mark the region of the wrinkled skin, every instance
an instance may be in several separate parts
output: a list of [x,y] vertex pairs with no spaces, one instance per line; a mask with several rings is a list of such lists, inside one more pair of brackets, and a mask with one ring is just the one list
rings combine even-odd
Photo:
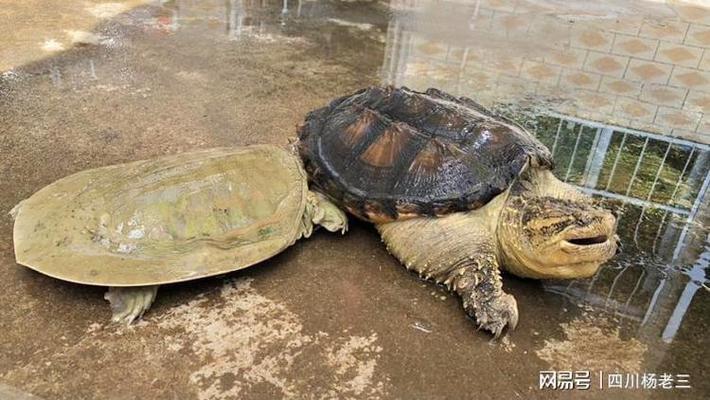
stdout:
[[597,207],[586,199],[570,200],[551,197],[526,197],[514,196],[508,200],[500,219],[498,240],[502,250],[503,264],[507,270],[521,277],[541,279],[561,279],[582,278],[592,276],[598,269],[601,263],[614,255],[617,247],[615,236],[615,217],[607,210]]
[[513,330],[519,321],[516,300],[502,290],[500,267],[520,277],[564,279],[586,277],[595,273],[601,265],[615,254],[617,248],[616,219],[610,211],[595,206],[589,198],[570,186],[556,179],[550,171],[532,169],[521,176],[511,188],[480,209],[472,211],[455,213],[439,218],[417,218],[376,225],[389,251],[410,269],[415,271],[423,277],[445,285],[461,296],[464,309],[480,327],[493,333],[496,338],[507,328]]

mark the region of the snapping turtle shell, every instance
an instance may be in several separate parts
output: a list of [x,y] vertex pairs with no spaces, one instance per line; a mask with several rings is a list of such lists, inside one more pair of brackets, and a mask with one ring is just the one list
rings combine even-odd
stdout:
[[334,203],[361,218],[374,223],[389,251],[408,269],[427,279],[445,285],[461,297],[463,308],[483,328],[498,336],[506,329],[514,329],[519,320],[516,299],[504,291],[500,269],[528,278],[579,278],[591,276],[616,252],[616,219],[611,212],[593,204],[589,197],[553,175],[551,155],[545,146],[522,128],[465,97],[456,97],[435,89],[421,93],[406,88],[372,87],[338,99],[308,115],[299,133],[298,149],[312,183],[311,188],[328,196]]
[[134,286],[155,285],[190,280],[224,273],[244,268],[271,257],[295,242],[304,232],[302,223],[308,192],[305,176],[297,157],[275,146],[262,145],[240,148],[211,149],[83,171],[54,182],[18,205],[14,230],[16,262],[53,277],[82,284],[113,286]]
[[525,131],[465,97],[458,98],[436,89],[430,89],[423,93],[389,86],[368,88],[335,100],[327,106],[309,113],[299,132],[299,151],[311,180],[316,187],[354,215],[372,222],[384,222],[423,216],[439,216],[455,212],[480,208],[509,187],[530,162],[536,167],[552,168],[553,162],[548,149]]

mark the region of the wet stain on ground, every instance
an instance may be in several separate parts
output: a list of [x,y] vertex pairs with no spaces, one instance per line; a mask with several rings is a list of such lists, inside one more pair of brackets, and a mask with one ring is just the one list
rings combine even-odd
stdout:
[[[631,26],[637,23],[637,47],[662,34],[675,44],[673,28],[686,28],[691,40],[708,9],[691,10],[682,4],[671,13],[662,5],[613,3],[614,7],[561,6],[560,2],[483,2],[474,18],[472,5],[448,2],[438,9],[429,2],[68,2],[52,6],[27,3],[6,5],[0,14],[13,24],[0,24],[9,40],[0,45],[0,395],[30,393],[45,399],[108,398],[565,398],[565,392],[539,389],[539,372],[545,370],[590,369],[594,383],[589,391],[575,391],[582,398],[707,398],[710,388],[703,376],[709,349],[707,278],[707,201],[685,230],[685,219],[627,204],[620,228],[625,251],[590,281],[538,282],[505,276],[505,289],[517,297],[521,317],[519,327],[500,343],[491,343],[462,312],[459,299],[409,273],[387,253],[374,229],[355,221],[345,237],[319,232],[271,260],[228,276],[162,287],[156,303],[142,321],[129,328],[108,324],[110,310],[102,298],[104,289],[56,281],[14,264],[11,218],[6,214],[15,204],[52,181],[83,169],[208,147],[289,142],[307,112],[368,84],[395,83],[421,90],[433,85],[486,103],[519,104],[531,99],[597,122],[602,114],[585,114],[582,108],[597,100],[603,110],[607,101],[588,89],[565,85],[566,70],[558,64],[533,63],[538,54],[576,65],[571,56],[602,53],[610,32],[622,38],[619,20]],[[660,174],[668,199],[677,176],[685,177],[677,195],[679,210],[692,210],[708,170],[692,168],[708,148],[694,146],[692,152],[664,158],[665,146],[650,150],[638,169],[644,183],[627,194],[644,200],[660,162],[667,159],[675,172]],[[598,369],[605,373],[690,374],[691,389],[597,389]],[[599,87],[621,88],[624,84],[644,95],[643,83],[656,84],[653,70],[629,64],[629,74],[650,74],[647,81],[611,82],[620,54],[579,66]],[[565,126],[557,152],[563,176],[575,146],[590,166],[583,162],[570,168],[569,179],[587,180],[595,160],[575,136],[580,125]],[[537,108],[511,115],[523,124],[535,119],[537,131],[551,148],[555,142],[556,122],[539,117]],[[688,111],[674,136],[703,142],[703,122]],[[605,122],[635,128],[644,126],[630,117],[637,104],[610,110]],[[606,183],[614,162],[614,149],[624,148],[621,136],[610,136],[609,157],[601,164],[598,181]],[[623,173],[608,189],[625,194],[619,182],[630,180],[638,157],[615,163]],[[506,85],[491,86],[488,66],[522,70],[516,78],[496,77]],[[488,44],[465,52],[466,39],[449,28],[471,29]],[[483,51],[483,60],[460,67],[463,55]],[[478,31],[498,21],[507,29],[488,36]],[[518,33],[526,20],[542,21],[531,34]],[[522,78],[532,76],[541,90],[532,96]],[[417,16],[424,12],[449,25],[426,24]],[[539,83],[551,79],[548,73],[560,73],[552,89]],[[579,27],[603,24],[598,36]],[[696,54],[670,51],[680,62]],[[558,41],[574,42],[561,55]],[[688,74],[702,72],[702,57]],[[501,56],[495,43],[510,44]],[[647,14],[664,23],[649,26]],[[40,17],[35,10],[47,9],[52,17]],[[638,155],[645,144],[632,144]],[[686,170],[682,155],[690,154]]]

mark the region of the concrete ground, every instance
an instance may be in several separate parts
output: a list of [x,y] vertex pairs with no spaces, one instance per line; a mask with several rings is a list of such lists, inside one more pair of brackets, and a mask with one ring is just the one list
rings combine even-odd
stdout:
[[[162,287],[153,307],[141,321],[129,327],[112,325],[103,288],[75,285],[46,277],[14,263],[11,220],[7,213],[17,202],[57,179],[80,170],[202,148],[263,143],[287,144],[306,113],[335,97],[380,82],[391,10],[385,3],[309,1],[283,15],[281,1],[108,3],[52,1],[48,2],[0,2],[0,31],[9,40],[0,43],[0,252],[0,399],[257,399],[288,398],[427,399],[569,398],[570,392],[539,388],[540,370],[590,370],[593,388],[571,392],[575,398],[708,398],[710,388],[705,373],[708,356],[708,293],[701,288],[689,308],[677,335],[671,343],[662,342],[653,321],[643,327],[577,298],[556,294],[542,283],[506,276],[506,290],[517,298],[521,319],[517,330],[495,344],[464,315],[458,298],[412,274],[387,253],[373,227],[353,220],[346,236],[319,232],[263,264],[221,277]],[[598,389],[599,373],[689,373],[692,389]],[[667,318],[689,277],[679,273],[670,274],[666,305],[661,312]],[[689,250],[691,262],[702,249],[700,243]],[[639,266],[646,259],[632,253],[629,260]],[[621,283],[619,291],[632,291]]]

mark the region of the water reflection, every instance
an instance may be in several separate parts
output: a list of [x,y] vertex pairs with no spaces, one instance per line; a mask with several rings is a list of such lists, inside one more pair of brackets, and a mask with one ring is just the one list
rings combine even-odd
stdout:
[[585,192],[614,201],[615,207],[622,211],[619,232],[626,248],[623,254],[603,268],[591,279],[574,281],[568,284],[549,282],[545,284],[547,290],[567,297],[578,303],[591,305],[637,323],[641,334],[671,342],[674,338],[698,288],[707,282],[707,251],[698,254],[707,241],[708,200],[707,193],[710,180],[710,146],[677,138],[589,121],[554,113],[538,114],[508,114],[526,126],[552,149],[558,166],[557,174],[561,179],[579,185]]
[[[698,21],[683,21],[683,11],[663,4],[654,4],[655,12],[638,13],[634,3],[598,8],[571,2],[543,10],[541,2],[509,1],[434,2],[423,0],[392,0],[393,16],[388,28],[385,55],[381,72],[383,82],[423,89],[432,86],[470,97],[494,108],[530,129],[552,150],[557,163],[557,177],[580,186],[585,191],[611,201],[622,213],[619,230],[625,248],[623,253],[590,279],[544,283],[547,291],[612,314],[636,325],[640,335],[672,342],[698,289],[707,283],[708,185],[710,178],[710,147],[698,141],[709,141],[707,126],[698,123],[705,109],[690,106],[686,99],[697,95],[692,87],[681,84],[663,69],[669,66],[681,70],[685,61],[665,59],[657,51],[682,52],[673,28],[696,30]],[[690,36],[684,40],[700,48],[709,45]],[[697,69],[685,73],[700,75],[705,67],[696,60]],[[675,113],[673,124],[663,117]],[[653,45],[656,55],[645,53]]]
[[[618,4],[613,7],[591,7],[575,3],[550,5],[532,1],[465,1],[391,0],[380,73],[382,82],[420,89],[436,87],[471,98],[492,107],[534,132],[555,154],[558,177],[608,201],[622,213],[619,230],[625,247],[623,253],[591,279],[544,283],[547,291],[609,313],[635,325],[641,336],[672,342],[697,291],[707,282],[708,190],[710,159],[709,135],[704,119],[707,105],[696,85],[704,86],[706,60],[696,57],[695,49],[705,49],[704,36],[693,36],[704,21],[683,19],[684,9],[653,3],[653,9],[640,13],[637,3]],[[198,3],[179,1],[165,3],[155,25],[172,32],[183,24],[206,24],[213,29],[223,29],[228,39],[285,37],[294,34],[313,34],[297,29],[307,20],[319,28],[319,39],[332,46],[325,24],[354,32],[379,31],[377,18],[363,16],[357,8],[323,2],[230,0]],[[675,31],[685,29],[683,38]]]
[[[417,89],[435,86],[476,99],[529,126],[556,154],[559,176],[609,198],[624,211],[621,230],[626,246],[622,255],[590,280],[544,283],[547,293],[540,293],[539,284],[508,279],[506,284],[518,297],[525,322],[510,337],[510,346],[485,347],[485,336],[474,334],[452,297],[432,302],[404,270],[372,270],[374,264],[396,264],[378,243],[375,232],[356,228],[348,240],[319,238],[279,258],[295,268],[258,268],[255,273],[277,278],[258,279],[266,296],[283,302],[304,318],[304,329],[338,333],[342,327],[376,329],[384,350],[375,374],[390,376],[398,390],[388,397],[458,398],[465,393],[496,393],[503,397],[550,397],[534,389],[539,368],[563,368],[559,360],[548,360],[533,352],[550,340],[573,341],[582,361],[605,365],[607,358],[595,359],[594,344],[622,361],[629,358],[651,371],[690,372],[698,392],[708,393],[701,374],[706,358],[708,245],[707,228],[707,150],[680,133],[707,131],[683,129],[675,137],[625,121],[619,116],[629,114],[636,121],[648,120],[644,99],[657,95],[666,99],[649,107],[661,117],[683,87],[627,80],[584,70],[585,58],[573,58],[586,50],[561,45],[574,26],[551,25],[544,36],[517,32],[514,14],[525,9],[503,6],[527,2],[481,1],[476,15],[474,3],[437,2],[430,22],[412,23],[415,2],[395,2],[390,14],[380,2],[304,1],[299,10],[297,2],[270,1],[203,1],[179,0],[126,11],[97,26],[96,33],[106,37],[97,45],[77,46],[39,63],[2,74],[4,145],[9,151],[3,176],[8,185],[0,202],[11,207],[24,195],[61,176],[93,166],[209,146],[233,144],[235,132],[258,132],[248,142],[284,141],[305,111],[338,94],[378,81],[377,73]],[[67,315],[52,322],[47,338],[67,337],[73,343],[86,335],[82,328],[100,314],[99,292],[34,276],[14,266],[9,233],[1,244],[8,273],[7,321],[16,321],[15,338],[42,325],[58,310]],[[114,376],[86,356],[99,343],[101,352],[120,355],[125,342],[91,334],[69,353],[57,348],[61,363],[31,342],[9,343],[20,352],[6,358],[25,372],[5,374],[6,381],[39,385],[26,376],[57,376],[42,389],[52,393],[61,379],[63,391],[94,390],[96,386],[72,381],[67,365],[84,365],[104,376]],[[168,290],[163,310],[194,299],[190,296],[218,284],[204,282]],[[590,328],[620,327],[620,337],[590,336],[584,328],[573,337],[560,327],[588,316]],[[560,65],[554,83],[544,57],[557,63],[580,64],[579,75]],[[644,344],[634,357],[613,350],[630,345],[629,334]],[[135,331],[135,337],[159,337],[153,324]],[[607,105],[604,90],[628,90]],[[553,22],[564,18],[531,13],[530,20]],[[583,113],[590,101],[598,105],[599,119]],[[563,307],[565,302],[587,305],[605,315],[574,307]],[[604,42],[606,30],[600,28],[601,38],[590,35],[579,40]],[[661,67],[640,71],[652,80]],[[584,76],[599,85],[591,89],[569,85],[587,85]],[[149,353],[164,354],[163,339]],[[495,20],[509,27],[488,32]],[[56,301],[45,302],[48,284]],[[406,353],[410,368],[402,368],[401,355]],[[692,106],[693,89],[682,92]],[[563,347],[560,359],[567,359],[570,347]],[[182,386],[175,390],[186,393],[196,387]],[[332,266],[347,266],[334,276]],[[607,60],[613,74],[614,53]],[[278,354],[280,349],[264,349],[266,354]],[[670,22],[665,33],[675,35]],[[278,284],[283,277],[293,284]],[[145,381],[146,390],[157,385]]]
[[[654,3],[654,14],[639,13],[633,4],[591,8],[572,3],[550,9],[546,4],[533,1],[465,1],[391,0],[388,21],[371,13],[379,4],[353,6],[312,1],[264,0],[229,0],[225,1],[154,1],[148,13],[142,8],[128,13],[123,21],[169,34],[189,26],[204,27],[230,40],[287,38],[309,35],[325,47],[334,46],[333,29],[349,32],[349,38],[342,38],[340,57],[350,50],[350,42],[366,31],[368,39],[383,40],[384,54],[380,68],[381,82],[423,89],[434,87],[476,99],[529,128],[554,152],[559,177],[609,201],[624,214],[619,224],[625,251],[591,279],[568,282],[545,282],[545,289],[579,304],[586,304],[633,322],[646,335],[672,342],[690,305],[707,282],[710,146],[705,114],[710,98],[703,99],[710,57],[695,58],[697,48],[710,55],[702,35],[694,35],[708,19],[683,20],[684,10]],[[54,86],[61,86],[66,79],[58,67],[51,67],[49,77]],[[89,59],[84,74],[95,80],[94,62]],[[647,46],[656,46],[651,55]]]
[[557,2],[550,4],[533,1],[462,1],[392,0],[393,15],[388,28],[382,78],[385,82],[418,88],[438,87],[457,94],[465,94],[486,105],[502,102],[520,103],[531,98],[564,114],[660,134],[666,134],[702,142],[710,141],[705,115],[710,101],[705,92],[710,82],[710,56],[705,61],[702,56],[710,43],[710,36],[702,34],[710,20],[710,10],[699,8],[688,9],[684,4],[667,4],[644,1],[624,2],[605,2],[597,8],[586,2]]
[[341,4],[319,1],[295,0],[233,0],[194,2],[196,1],[157,1],[153,6],[158,6],[157,17],[150,19],[150,24],[155,28],[175,33],[182,25],[206,25],[210,28],[224,29],[228,40],[238,40],[247,38],[268,39],[287,36],[304,21],[319,23],[321,28],[326,24],[336,25],[363,30],[368,30],[376,27],[372,24],[373,14],[368,15],[368,9],[377,7],[376,3],[360,4],[351,7],[346,3]]
[[590,305],[636,323],[641,331],[652,337],[662,337],[665,342],[672,341],[698,288],[707,282],[707,217],[708,213],[707,190],[710,179],[708,158],[710,154],[709,146],[678,139],[556,115],[518,115],[518,120],[532,131],[555,152],[558,176],[592,194],[612,200],[612,206],[622,211],[619,231],[625,251],[590,279],[573,281],[569,283],[548,282],[544,285],[548,291],[565,296],[578,303]]

